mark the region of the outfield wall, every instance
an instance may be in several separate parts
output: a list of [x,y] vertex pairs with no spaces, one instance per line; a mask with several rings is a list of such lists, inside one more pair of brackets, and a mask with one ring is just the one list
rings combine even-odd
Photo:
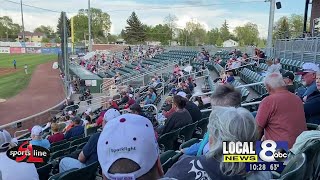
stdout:
[[[61,43],[45,43],[25,42],[27,43],[21,42],[0,42],[0,54],[26,54],[24,53],[31,54],[60,54],[62,53],[61,48]],[[84,52],[84,48],[75,48],[75,52]],[[71,51],[71,43],[68,43],[68,51]]]

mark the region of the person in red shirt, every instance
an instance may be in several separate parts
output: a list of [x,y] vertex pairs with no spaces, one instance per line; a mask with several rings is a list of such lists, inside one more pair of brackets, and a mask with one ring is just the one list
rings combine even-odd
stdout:
[[51,144],[57,142],[62,141],[64,138],[64,134],[59,131],[59,124],[55,123],[52,123],[51,125],[51,129],[52,135],[51,135],[47,138],[48,140]]
[[296,138],[304,131],[307,130],[303,104],[300,98],[287,90],[286,85],[280,73],[270,73],[265,77],[264,83],[270,95],[264,98],[259,105],[259,107],[256,118],[257,124],[259,128],[260,135],[264,134],[263,140],[283,141],[287,141],[290,149],[295,142]]

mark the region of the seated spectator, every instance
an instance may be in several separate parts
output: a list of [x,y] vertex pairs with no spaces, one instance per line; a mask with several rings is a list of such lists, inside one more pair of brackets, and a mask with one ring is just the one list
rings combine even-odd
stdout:
[[124,91],[121,93],[122,97],[120,103],[119,101],[117,105],[120,106],[126,104],[129,100],[129,94],[125,91]]
[[316,91],[310,95],[308,97],[304,105],[304,110],[307,124],[308,123],[312,123],[320,125],[320,91],[320,72],[319,70],[316,74],[316,84],[318,91]]
[[[97,149],[97,145],[99,137],[100,137],[100,133],[94,133],[90,138],[86,144],[83,148],[78,157],[78,159],[70,158],[71,157],[66,157],[61,160],[59,164],[59,171],[60,173],[64,172],[73,168],[82,168],[97,161],[98,161]],[[102,125],[103,129],[105,125],[111,120],[121,115],[120,114],[116,109],[109,109],[105,114],[103,120]]]
[[309,95],[310,95],[316,91],[317,91],[316,80],[316,72],[318,72],[320,70],[318,66],[319,65],[317,65],[313,63],[304,63],[302,67],[302,70],[297,73],[297,74],[302,76],[302,81],[303,85],[307,87],[306,91],[303,94],[301,98],[302,98],[305,102]]
[[176,113],[175,111],[171,116],[169,116],[165,123],[165,125],[158,128],[157,132],[160,134],[164,134],[182,127],[191,123],[192,123],[192,118],[190,114],[187,109],[185,109],[187,101],[186,99],[179,95],[175,95],[173,98],[173,107],[177,108],[176,109]]
[[124,107],[126,109],[130,107],[132,105],[136,103],[136,101],[134,99],[132,94],[129,94],[129,100]]
[[274,63],[274,65],[277,70],[277,71],[282,72],[282,65],[280,63],[280,59],[279,58],[275,58]]
[[166,102],[169,106],[170,104],[170,109],[167,109],[162,112],[162,113],[165,117],[166,118],[170,117],[175,111],[176,113],[176,108],[177,107],[173,106],[173,99],[170,95],[166,100]]
[[19,162],[16,161],[11,159],[7,156],[7,151],[11,148],[16,146],[10,134],[5,130],[0,130],[0,179],[3,180],[39,180],[39,178],[36,167],[33,163]]
[[[182,158],[169,169],[165,175],[165,177],[184,179],[195,179],[201,174],[203,179],[253,179],[271,179],[272,177],[270,172],[256,172],[246,173],[246,163],[242,162],[233,162],[227,163],[223,162],[223,156],[222,149],[223,141],[231,141],[235,142],[240,141],[245,141],[254,142],[259,140],[258,130],[254,118],[249,111],[243,108],[225,107],[216,106],[213,110],[209,118],[208,130],[209,136],[209,151],[206,155],[198,156],[186,156]],[[240,131],[236,129],[241,129]]]
[[73,137],[77,137],[84,134],[84,128],[81,124],[81,118],[77,116],[75,117],[74,118],[72,124],[72,128],[66,132],[65,137],[65,139],[69,139]]
[[174,68],[174,69],[173,73],[176,74],[180,74],[181,70],[178,64],[176,64]]
[[227,73],[226,71],[226,75],[225,79],[226,77],[225,82],[227,83],[231,83],[235,80],[234,75],[232,71],[228,71]]
[[268,66],[267,71],[266,69],[266,74],[275,73],[279,73],[279,71],[275,65],[273,63],[272,59],[270,59],[266,61],[266,63]]
[[188,111],[192,118],[193,122],[194,122],[198,121],[202,119],[202,114],[199,108],[194,102],[188,100],[190,99],[189,95],[188,97],[186,93],[182,92],[178,92],[177,95],[183,97],[186,102],[185,110],[186,109]]
[[52,123],[51,125],[51,129],[52,135],[51,135],[47,138],[48,140],[51,144],[57,142],[62,141],[64,138],[64,134],[60,132],[60,128],[59,124],[55,123]]
[[201,96],[196,96],[198,97],[195,97],[194,105],[195,104],[200,108],[198,109],[203,109],[204,105],[203,101],[202,100]]
[[150,89],[148,90],[147,95],[144,101],[144,105],[151,104],[153,104],[154,103],[156,99],[156,95],[153,89],[152,88],[148,88]]
[[172,96],[168,96],[165,101],[165,105],[163,109],[165,111],[169,111],[172,107],[173,100]]
[[[233,86],[229,85],[221,85],[217,86],[214,92],[211,97],[211,105],[214,106],[235,107],[240,107],[241,105],[242,97],[240,92],[236,90]],[[202,141],[191,146],[189,148],[181,149],[182,152],[187,155],[196,155],[198,156],[206,154],[209,150],[208,139],[209,141],[209,135],[210,134],[206,133]]]
[[307,130],[306,126],[306,122],[304,114],[303,105],[299,97],[291,93],[287,90],[286,85],[280,73],[271,73],[265,78],[264,83],[270,95],[264,98],[259,105],[258,111],[256,116],[256,120],[259,127],[259,130],[261,137],[264,133],[264,140],[283,141],[287,141],[290,149],[294,143],[296,139],[303,131]]
[[294,93],[295,93],[295,86],[293,82],[295,77],[293,73],[289,71],[285,72],[283,75],[283,79],[289,92]]
[[30,144],[43,147],[44,148],[45,148],[49,149],[50,147],[50,142],[46,139],[42,139],[43,131],[41,126],[36,125],[36,126],[33,127],[31,131],[31,135],[32,141],[31,139]]
[[[160,178],[163,176],[163,172],[160,161],[159,154],[159,150],[153,127],[148,119],[134,114],[124,114],[109,122],[102,132],[99,139],[97,148],[98,158],[105,179],[125,179],[148,180],[155,180]],[[124,154],[123,148],[127,149]]]

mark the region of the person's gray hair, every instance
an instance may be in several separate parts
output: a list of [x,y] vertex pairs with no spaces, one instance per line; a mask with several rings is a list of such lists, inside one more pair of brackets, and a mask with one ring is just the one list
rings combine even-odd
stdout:
[[220,168],[221,172],[225,175],[230,176],[238,175],[245,171],[245,163],[241,163],[235,162],[231,163],[223,163],[223,141],[230,141],[235,142],[239,141],[241,142],[246,141],[253,142],[257,141],[259,137],[256,122],[252,114],[247,110],[241,107],[237,108],[233,107],[223,107],[217,106],[212,111],[209,118],[208,131],[210,139],[214,142],[210,145],[209,152],[206,154],[207,158],[213,158],[220,162]]
[[215,89],[214,93],[211,96],[211,105],[214,106],[226,106],[237,107],[241,106],[241,101],[242,96],[240,92],[236,90],[233,86],[226,84],[224,85],[218,85]]
[[270,88],[275,89],[282,87],[285,87],[286,85],[281,74],[277,72],[272,73],[268,74],[267,75],[264,80],[264,85],[267,86],[267,84]]

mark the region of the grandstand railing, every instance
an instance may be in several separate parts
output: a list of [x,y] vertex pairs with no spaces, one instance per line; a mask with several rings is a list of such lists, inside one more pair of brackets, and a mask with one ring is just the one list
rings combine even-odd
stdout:
[[[147,72],[134,76],[130,78],[128,78],[124,81],[122,81],[116,85],[123,85],[127,84],[132,81],[135,80],[142,78],[143,82],[143,86],[144,84],[144,77],[158,72],[161,71],[168,69],[170,67],[173,67],[171,68],[172,70],[174,65],[178,63],[177,61],[172,61],[174,62],[170,63],[167,65],[159,69],[156,69],[152,71]],[[108,86],[104,83],[103,82],[100,86],[100,92],[102,93],[106,91],[107,89],[108,91],[108,87],[105,86]]]
[[[146,109],[150,107],[154,108],[155,112],[158,113],[158,108],[153,104],[149,104],[147,105],[143,105],[143,107],[141,108]],[[129,113],[129,110],[127,109],[123,109],[121,110],[120,111],[121,114]],[[158,116],[156,113],[155,119],[158,121]]]
[[287,39],[280,39],[276,40],[274,47],[274,55],[279,58],[289,59],[296,60],[304,62],[307,62],[320,63],[320,38],[318,37],[311,37],[307,38]]
[[[57,108],[62,106],[65,101],[64,99],[63,101],[52,107],[48,109],[43,111],[30,116],[7,124],[0,126],[0,129],[5,129],[9,131],[10,133],[14,133],[19,128],[17,127],[16,127],[18,123],[21,123],[21,128],[27,129],[24,126],[23,128],[23,123],[24,123],[31,120],[35,118],[37,118],[42,115],[44,115],[48,113],[50,113],[50,111],[57,109]],[[34,125],[36,125],[36,123],[31,126],[30,127],[32,127]],[[43,119],[41,120],[43,121]],[[35,119],[34,121],[36,121]],[[43,123],[45,122],[41,122]]]
[[[253,86],[257,85],[264,84],[263,82],[257,82],[255,83],[247,84],[234,87],[237,88],[235,89],[241,88]],[[192,95],[192,98],[191,96],[190,101],[192,101],[195,97],[200,96],[209,95],[214,93],[216,91],[211,91],[209,92],[196,94]]]
[[[245,103],[241,104],[241,107],[249,106],[254,105],[260,104],[261,102],[262,101],[257,101],[255,102]],[[205,109],[201,110],[201,112],[209,112],[213,110],[211,109]]]

